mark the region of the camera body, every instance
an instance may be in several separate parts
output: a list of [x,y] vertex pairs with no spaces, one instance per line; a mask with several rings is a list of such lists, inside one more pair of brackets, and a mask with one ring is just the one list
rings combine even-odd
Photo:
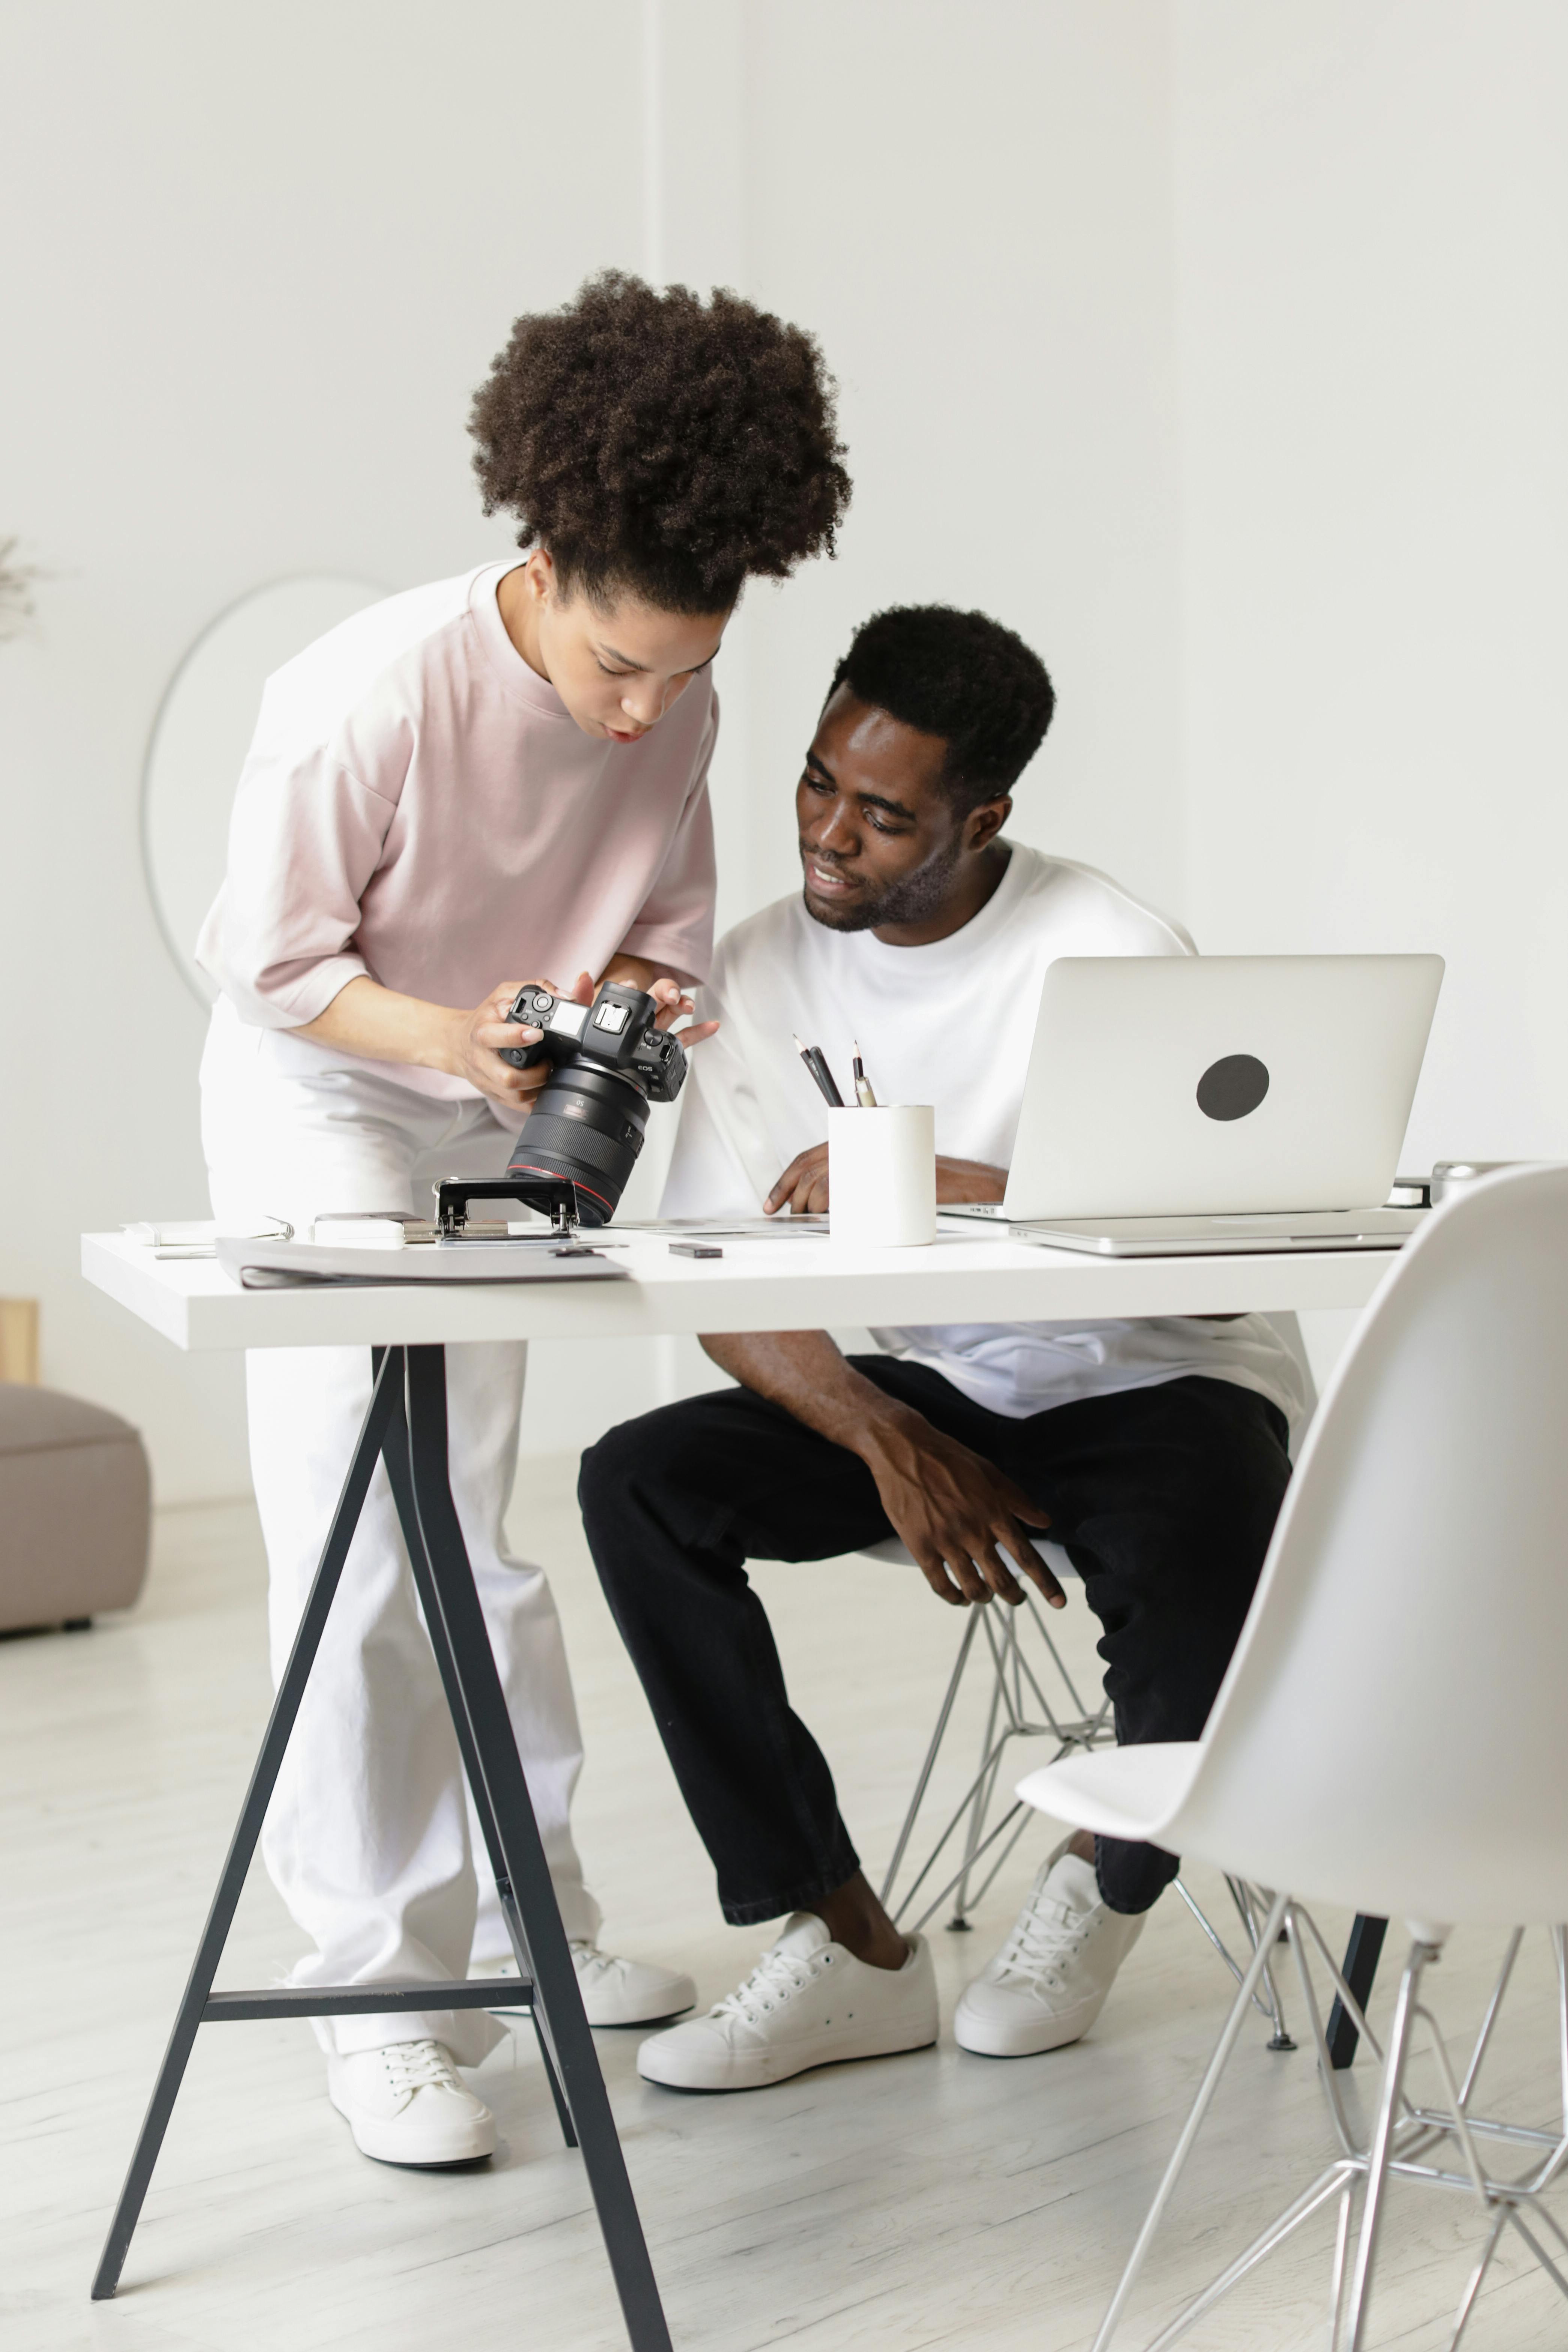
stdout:
[[567,1001],[531,982],[520,990],[507,1012],[507,1020],[542,1030],[538,1044],[502,1051],[502,1057],[521,1069],[549,1063],[552,1072],[536,1097],[508,1166],[507,1176],[569,1181],[575,1188],[579,1224],[596,1227],[610,1222],[642,1148],[650,1102],[674,1101],[686,1077],[686,1055],[678,1037],[657,1027],[655,1000],[644,991],[607,982],[588,1006]]
[[502,1058],[521,1069],[548,1060],[558,1068],[583,1057],[630,1081],[652,1102],[673,1102],[686,1078],[686,1055],[678,1037],[655,1026],[657,1005],[647,992],[621,983],[606,982],[587,1007],[555,996],[542,986],[529,983],[520,990],[507,1012],[506,1020],[543,1030],[542,1041],[526,1048],[502,1049]]

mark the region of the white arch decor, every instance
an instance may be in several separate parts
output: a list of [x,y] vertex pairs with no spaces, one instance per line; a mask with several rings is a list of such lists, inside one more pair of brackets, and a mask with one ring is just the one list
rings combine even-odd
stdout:
[[159,928],[186,986],[205,1005],[216,992],[194,960],[195,942],[224,875],[230,808],[268,676],[317,638],[389,593],[377,584],[347,576],[303,575],[273,582],[232,604],[200,634],[174,674],[160,704],[151,733],[142,781],[141,833],[144,872]]

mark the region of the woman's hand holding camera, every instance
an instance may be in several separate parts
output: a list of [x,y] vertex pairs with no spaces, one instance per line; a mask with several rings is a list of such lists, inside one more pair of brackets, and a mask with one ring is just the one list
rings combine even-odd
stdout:
[[[489,1100],[521,1123],[552,1073],[548,1061],[521,1070],[501,1058],[501,1052],[540,1042],[540,1029],[507,1021],[506,1013],[521,986],[541,987],[565,1002],[591,1004],[598,988],[592,975],[584,971],[569,992],[546,977],[502,983],[470,1014],[454,1014],[449,1070],[476,1087]],[[693,1002],[672,979],[656,976],[641,959],[619,957],[604,977],[645,988],[657,1003],[656,1025],[664,1030],[693,1011]],[[688,1047],[717,1031],[718,1023],[690,1025],[680,1033],[682,1045]]]
[[[363,1058],[436,1069],[465,1080],[520,1125],[551,1074],[547,1062],[521,1071],[500,1057],[501,1050],[539,1043],[541,1031],[506,1021],[506,1011],[523,984],[544,988],[558,998],[565,993],[553,980],[501,982],[472,1011],[441,1006],[387,989],[364,973],[351,979],[319,1016],[295,1033],[315,1043]],[[656,1025],[665,1030],[693,1009],[691,999],[643,959],[618,954],[603,977],[645,989],[657,1002]],[[591,973],[579,974],[567,1001],[589,1004],[597,991]],[[688,1049],[715,1032],[718,1023],[690,1025],[679,1034]]]
[[[449,1072],[477,1087],[498,1108],[521,1123],[552,1071],[546,1061],[521,1070],[501,1058],[501,1048],[514,1049],[538,1043],[542,1034],[539,1029],[507,1021],[506,1013],[522,985],[539,986],[556,995],[563,993],[552,980],[537,976],[531,982],[507,982],[497,987],[472,1013],[455,1013],[451,1017]],[[573,1001],[584,1002],[579,982]]]

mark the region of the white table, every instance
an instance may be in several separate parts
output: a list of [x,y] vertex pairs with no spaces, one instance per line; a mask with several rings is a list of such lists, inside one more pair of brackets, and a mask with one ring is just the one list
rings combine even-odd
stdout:
[[678,1256],[657,1236],[603,1237],[631,1278],[617,1282],[241,1289],[212,1261],[156,1258],[150,1245],[113,1233],[83,1236],[84,1276],[183,1350],[363,1344],[377,1351],[374,1391],[264,1740],[92,2289],[96,2300],[114,2293],[199,2025],[220,2021],[484,2005],[494,1987],[409,1985],[215,1994],[216,1969],[370,1479],[380,1459],[389,1473],[415,1578],[519,1961],[518,2005],[529,2001],[565,2137],[581,2147],[635,2352],[668,2352],[669,2337],[554,1898],[447,1482],[444,1347],[450,1342],[570,1338],[616,1342],[660,1334],[1024,1320],[1074,1320],[1364,1307],[1395,1261],[1392,1253],[1334,1252],[1109,1261],[1015,1241],[1004,1232],[949,1220],[932,1247],[910,1250],[857,1249],[813,1235],[726,1240],[718,1261]]
[[926,1249],[859,1249],[813,1237],[726,1241],[721,1261],[673,1257],[665,1240],[636,1235],[614,1250],[633,1274],[631,1282],[573,1286],[436,1286],[240,1291],[211,1260],[156,1260],[147,1245],[111,1233],[82,1237],[84,1276],[183,1350],[317,1345],[436,1345],[469,1340],[633,1338],[666,1334],[876,1325],[1110,1318],[1364,1307],[1396,1256],[1378,1251],[1110,1260],[1012,1241],[1002,1232],[946,1221],[937,1244]]

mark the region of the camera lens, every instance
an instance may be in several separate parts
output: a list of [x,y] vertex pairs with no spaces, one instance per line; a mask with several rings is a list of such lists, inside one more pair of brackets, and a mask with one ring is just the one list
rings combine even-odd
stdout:
[[568,1179],[576,1186],[581,1224],[597,1227],[612,1219],[644,1143],[649,1106],[640,1088],[628,1078],[579,1059],[555,1068],[539,1093],[510,1161],[507,1175],[532,1174]]

